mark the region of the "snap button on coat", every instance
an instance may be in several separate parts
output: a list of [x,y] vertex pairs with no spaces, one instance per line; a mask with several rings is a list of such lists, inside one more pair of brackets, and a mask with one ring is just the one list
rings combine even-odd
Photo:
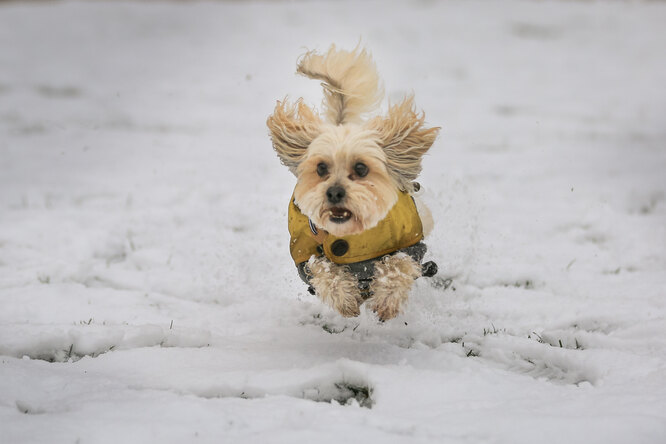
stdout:
[[349,251],[349,246],[348,242],[343,239],[339,239],[332,243],[331,247],[331,251],[334,255],[338,256],[342,256],[347,253],[348,249]]

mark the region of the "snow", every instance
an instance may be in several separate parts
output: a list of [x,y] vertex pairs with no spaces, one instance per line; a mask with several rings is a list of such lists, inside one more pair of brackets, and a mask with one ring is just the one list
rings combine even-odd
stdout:
[[[665,4],[653,2],[270,2],[195,3],[51,2],[0,3],[0,442],[5,443],[285,442],[658,443],[666,441],[666,146]],[[322,100],[320,85],[294,75],[296,58],[307,49],[326,49],[330,43],[352,48],[360,39],[374,56],[392,102],[412,92],[430,124],[444,127],[426,162],[420,181],[436,222],[426,259],[438,262],[440,275],[418,281],[405,314],[383,324],[364,309],[358,318],[344,319],[307,293],[288,254],[287,205],[295,180],[271,150],[264,121],[279,98],[304,96],[311,105]]]

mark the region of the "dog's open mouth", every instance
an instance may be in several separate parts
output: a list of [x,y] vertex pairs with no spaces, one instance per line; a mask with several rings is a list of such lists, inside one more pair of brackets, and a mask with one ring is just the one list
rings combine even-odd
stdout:
[[340,224],[344,223],[351,219],[352,215],[351,211],[347,210],[346,208],[338,207],[332,207],[327,210],[330,221]]

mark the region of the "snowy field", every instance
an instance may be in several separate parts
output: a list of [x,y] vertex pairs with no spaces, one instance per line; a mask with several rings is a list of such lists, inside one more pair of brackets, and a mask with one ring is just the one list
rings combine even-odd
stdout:
[[[296,443],[397,442],[478,443],[664,443],[666,435],[666,4],[651,2],[266,2],[194,3],[56,2],[0,3],[0,443]],[[418,281],[405,314],[382,325],[365,309],[359,318],[344,319],[307,293],[288,254],[287,205],[295,180],[272,152],[264,122],[279,98],[304,96],[309,104],[318,104],[322,96],[318,83],[294,75],[297,57],[307,49],[354,46],[360,40],[373,53],[391,101],[413,92],[429,124],[444,127],[423,168],[424,197],[436,219],[427,257],[439,263],[439,276]]]

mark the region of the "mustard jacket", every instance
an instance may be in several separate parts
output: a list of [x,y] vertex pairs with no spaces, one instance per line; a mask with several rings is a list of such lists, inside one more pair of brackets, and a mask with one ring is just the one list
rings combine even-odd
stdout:
[[320,228],[311,228],[309,217],[302,214],[294,202],[293,195],[290,202],[288,214],[288,226],[291,237],[290,246],[291,255],[296,265],[309,260],[312,255],[318,256],[325,255],[328,259],[337,264],[350,264],[379,257],[413,245],[423,240],[423,231],[422,224],[413,199],[408,193],[399,192],[398,201],[389,212],[386,217],[373,228],[359,234],[340,237],[333,236]]

